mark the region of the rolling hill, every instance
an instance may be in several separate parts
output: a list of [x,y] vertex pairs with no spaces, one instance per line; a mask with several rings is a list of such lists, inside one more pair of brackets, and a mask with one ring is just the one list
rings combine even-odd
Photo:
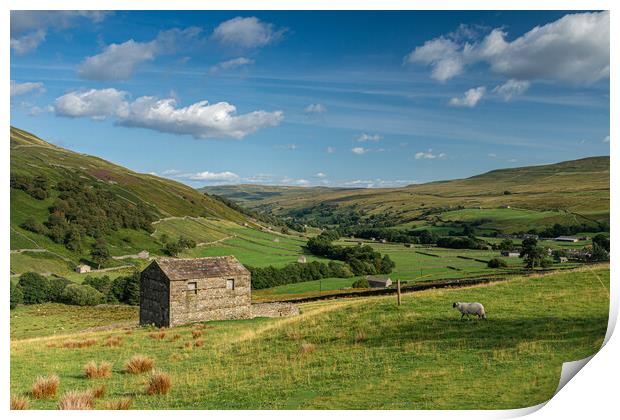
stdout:
[[365,217],[388,218],[392,225],[422,225],[437,221],[437,214],[441,220],[448,220],[452,215],[444,213],[464,209],[483,210],[474,217],[486,219],[512,219],[512,210],[521,210],[516,224],[504,226],[504,230],[527,230],[529,219],[522,217],[524,212],[532,212],[534,227],[549,226],[555,223],[568,224],[609,221],[609,156],[593,157],[547,165],[496,170],[468,178],[407,186],[402,188],[360,189],[281,187],[271,187],[248,185],[205,187],[202,191],[230,198],[249,208],[272,212],[277,215],[302,217],[309,221],[320,219],[322,213],[355,212]]
[[[90,244],[94,242],[93,234],[79,231],[74,246],[81,249],[68,249],[62,238],[55,238],[50,233],[44,234],[23,227],[27,221],[38,226],[48,222],[52,207],[58,207],[58,199],[62,194],[65,202],[84,197],[97,197],[115,205],[114,210],[127,213],[121,215],[125,225],[104,230],[104,238],[109,243],[111,255],[130,255],[144,249],[159,254],[161,246],[146,228],[133,225],[178,219],[177,225],[199,219],[224,222],[237,226],[250,221],[242,214],[232,209],[223,203],[183,184],[151,175],[138,173],[99,158],[73,152],[51,144],[26,131],[11,126],[10,134],[11,172],[11,267],[15,274],[27,269],[42,272],[58,272],[60,263],[66,269],[87,258]],[[73,202],[74,210],[54,210],[69,221],[69,212],[78,213],[72,221],[92,217],[100,217],[92,209],[79,213],[74,209],[88,208],[90,202]],[[79,190],[81,195],[67,196],[69,187]],[[42,188],[32,187],[36,182],[42,183]],[[109,214],[103,216],[104,223],[110,219]],[[176,229],[182,232],[183,225]],[[59,187],[63,183],[70,186]]]

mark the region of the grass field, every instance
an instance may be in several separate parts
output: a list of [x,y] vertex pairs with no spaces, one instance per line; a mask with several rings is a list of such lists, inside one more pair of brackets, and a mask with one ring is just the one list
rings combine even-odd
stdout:
[[[107,394],[95,403],[98,409],[114,398],[130,397],[136,409],[176,408],[181,409],[289,409],[304,408],[467,409],[515,408],[533,405],[549,399],[557,387],[562,362],[584,358],[596,352],[601,345],[607,326],[609,298],[609,266],[599,266],[566,273],[516,279],[491,285],[458,289],[433,290],[405,295],[401,307],[396,307],[394,297],[347,299],[300,305],[302,315],[292,318],[215,322],[205,323],[202,347],[185,347],[186,342],[195,343],[190,326],[167,329],[163,340],[151,339],[149,329],[99,331],[73,334],[69,336],[15,339],[11,342],[11,394],[27,396],[37,375],[57,374],[60,378],[60,393],[101,384],[107,385]],[[154,357],[156,367],[172,376],[172,392],[165,396],[150,396],[145,392],[146,374],[133,375],[122,372],[123,362],[136,353]],[[475,300],[485,304],[489,321],[460,321],[450,302]],[[32,337],[37,310],[33,307],[12,318],[11,329],[15,337]],[[110,379],[87,380],[82,367],[91,360],[113,363],[113,373]],[[73,319],[89,320],[96,326],[106,317],[83,308],[66,308],[77,313]],[[82,348],[62,348],[62,342],[71,339],[96,339],[94,346]],[[44,400],[31,400],[31,409],[56,408],[58,397]],[[121,347],[108,347],[103,344],[108,336],[122,336]],[[479,386],[463,386],[463,378],[475,378]],[[39,335],[48,335],[57,323],[51,323],[49,329],[41,328]]]

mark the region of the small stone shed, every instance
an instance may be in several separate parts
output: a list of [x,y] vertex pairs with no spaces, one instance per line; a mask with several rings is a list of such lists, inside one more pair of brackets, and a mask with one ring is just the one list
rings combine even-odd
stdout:
[[251,305],[251,274],[235,257],[230,256],[187,259],[161,258],[154,261],[141,273],[140,288],[140,324],[167,327],[202,321],[251,318],[253,316]]
[[83,273],[87,273],[91,272],[91,268],[90,266],[85,264],[80,264],[82,265],[78,265],[75,270],[77,274],[78,273],[83,274]]
[[367,276],[366,278],[371,288],[384,288],[388,287],[392,285],[392,281],[388,276],[388,278],[376,276]]

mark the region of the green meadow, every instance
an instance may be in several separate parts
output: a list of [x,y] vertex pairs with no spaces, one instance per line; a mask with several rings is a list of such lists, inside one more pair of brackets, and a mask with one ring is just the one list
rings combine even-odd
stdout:
[[[295,317],[212,322],[160,330],[119,326],[119,322],[135,323],[135,311],[121,314],[116,307],[83,308],[71,306],[60,312],[52,304],[19,309],[11,313],[11,394],[27,397],[32,409],[55,409],[60,395],[71,390],[85,390],[98,385],[106,385],[106,394],[95,402],[95,409],[119,398],[131,398],[135,409],[507,409],[534,405],[550,399],[557,387],[562,363],[590,356],[600,348],[607,326],[609,299],[609,269],[608,265],[582,267],[574,271],[518,278],[483,286],[454,289],[437,289],[403,295],[403,305],[398,307],[394,296],[323,301],[300,305],[301,315]],[[124,373],[123,363],[137,353],[153,358],[156,369],[170,374],[173,386],[169,395],[153,396],[146,394],[148,375]],[[29,393],[36,376],[54,374],[61,378],[57,396],[36,401]],[[459,313],[452,308],[452,301],[479,301],[485,305],[488,321],[461,321]],[[83,366],[90,361],[112,363],[111,378],[87,380]],[[83,348],[68,348],[67,341],[92,340]],[[120,337],[121,346],[106,346],[109,337]],[[463,387],[464,378],[475,378],[476,387]],[[109,323],[109,330],[96,330]]]

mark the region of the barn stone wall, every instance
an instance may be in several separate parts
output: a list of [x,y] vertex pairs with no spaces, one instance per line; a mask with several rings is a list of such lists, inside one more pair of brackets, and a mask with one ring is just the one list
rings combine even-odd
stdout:
[[153,263],[141,273],[140,284],[140,325],[154,325],[160,327],[166,327],[170,325],[169,296],[169,283],[167,278],[163,272]]
[[256,303],[252,304],[251,308],[252,312],[252,317],[280,317],[295,316],[300,314],[298,307],[293,304],[289,303],[279,302],[271,302],[267,303]]
[[[251,318],[251,286],[250,275],[241,275],[237,274],[224,277],[215,277],[170,281],[170,326],[180,325],[193,322],[213,320],[240,319]],[[227,280],[234,280],[234,290],[227,289]],[[187,287],[189,283],[196,283],[195,291]]]

